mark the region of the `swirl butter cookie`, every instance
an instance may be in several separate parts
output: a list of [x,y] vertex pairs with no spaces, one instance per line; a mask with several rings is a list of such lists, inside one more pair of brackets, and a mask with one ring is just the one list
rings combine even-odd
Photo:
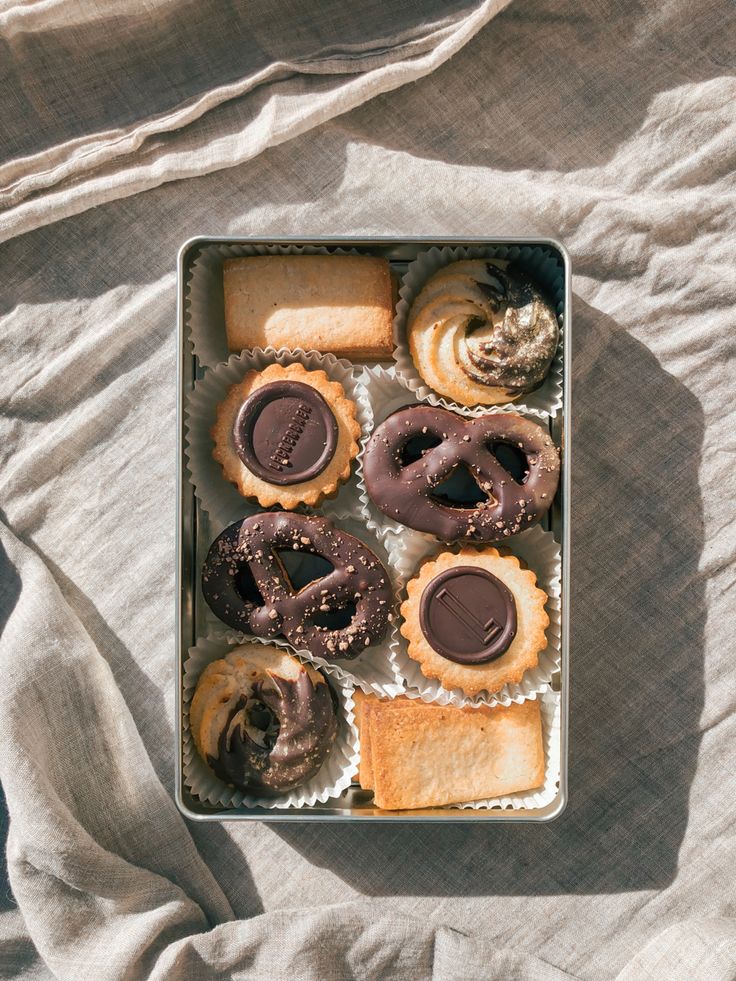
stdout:
[[230,387],[226,397],[216,408],[216,421],[210,433],[214,442],[213,456],[222,466],[224,477],[235,485],[243,497],[256,499],[264,508],[278,504],[290,511],[302,504],[317,508],[325,498],[336,495],[340,484],[349,478],[352,464],[359,451],[360,426],[356,418],[356,409],[339,382],[331,381],[323,370],[309,370],[296,363],[286,366],[274,364],[261,371],[250,371],[241,382]]
[[549,619],[545,609],[547,594],[537,586],[535,573],[523,567],[515,556],[502,554],[495,548],[478,549],[467,547],[456,553],[446,552],[423,564],[419,572],[407,585],[408,597],[401,606],[402,623],[401,632],[408,641],[408,653],[427,678],[436,679],[447,690],[459,688],[468,696],[497,691],[506,684],[520,682],[525,672],[538,664],[539,653],[547,646],[546,635]]
[[512,266],[504,269],[498,260],[459,260],[442,268],[429,279],[415,299],[409,312],[407,338],[410,352],[417,370],[427,384],[440,394],[466,406],[509,403],[539,387],[548,372],[558,345],[559,329],[554,309],[531,280]]
[[321,768],[335,741],[337,726],[334,702],[329,686],[319,671],[278,648],[256,644],[246,644],[229,651],[225,657],[207,665],[198,681],[189,712],[191,731],[198,753],[213,772],[227,784],[268,796],[284,793],[305,782]]

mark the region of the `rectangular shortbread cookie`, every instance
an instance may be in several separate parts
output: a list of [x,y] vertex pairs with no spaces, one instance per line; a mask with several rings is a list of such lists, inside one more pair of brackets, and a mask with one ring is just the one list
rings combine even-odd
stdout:
[[225,260],[223,271],[225,324],[229,351],[238,352],[246,348],[266,346],[311,349],[357,360],[384,360],[392,357],[393,290],[389,264],[385,259],[367,256],[288,255],[284,256],[257,256]]
[[356,723],[359,732],[360,754],[358,780],[362,789],[367,790],[373,789],[373,777],[369,722],[370,716],[378,706],[379,713],[401,710],[414,706],[414,700],[400,697],[391,700],[381,699],[374,695],[370,695],[358,690],[354,694]]
[[540,704],[537,700],[506,707],[462,708],[417,702],[412,711],[382,711],[382,703],[375,704],[363,722],[369,726],[371,774],[376,806],[392,810],[418,808],[483,799],[538,788],[544,781],[544,756]]

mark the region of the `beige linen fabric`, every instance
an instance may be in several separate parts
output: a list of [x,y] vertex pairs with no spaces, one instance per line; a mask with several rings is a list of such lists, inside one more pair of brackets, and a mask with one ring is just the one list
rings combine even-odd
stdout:
[[[734,147],[734,8],[720,2],[639,4],[522,0],[501,11],[443,64],[436,53],[447,39],[490,16],[488,6],[313,5],[298,27],[270,33],[260,6],[191,5],[198,27],[189,33],[181,3],[147,4],[144,30],[134,8],[105,91],[84,43],[113,16],[105,5],[46,2],[0,10],[10,101],[0,105],[8,184],[41,174],[44,153],[55,167],[72,167],[74,144],[105,157],[101,165],[38,181],[4,204],[0,286],[2,581],[0,596],[0,772],[9,810],[7,911],[0,918],[0,976],[33,978],[230,978],[657,979],[736,979],[734,868],[734,491]],[[561,237],[574,261],[573,605],[570,805],[549,827],[186,825],[172,804],[174,663],[175,252],[183,239],[204,232],[228,234],[534,234]],[[135,144],[135,129],[274,65],[341,46],[374,48],[375,71],[437,57],[426,77],[387,92],[374,88],[370,68],[351,73],[350,84],[364,82],[363,104],[323,121],[323,96],[342,79],[310,74],[290,110],[278,103],[285,80],[273,74],[173,130]],[[304,118],[270,147],[269,125]],[[33,78],[57,83],[31,99]],[[161,153],[152,189],[146,160]],[[175,75],[177,44],[188,71]]]
[[0,241],[99,204],[146,190],[167,181],[195,176],[238,164],[373,97],[426,75],[452,55],[510,0],[454,0],[432,3],[373,0],[328,0],[317,5],[285,0],[276,5],[265,0],[236,5],[190,0],[160,0],[144,5],[134,0],[104,5],[91,0],[52,1],[0,9],[0,32],[8,58],[7,97],[0,109],[0,131],[4,130],[10,158],[0,168]]

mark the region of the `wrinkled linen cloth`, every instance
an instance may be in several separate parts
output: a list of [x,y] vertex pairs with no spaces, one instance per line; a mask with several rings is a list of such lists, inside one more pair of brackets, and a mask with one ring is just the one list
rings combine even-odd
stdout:
[[[99,979],[592,979],[719,981],[736,978],[734,584],[736,456],[733,421],[735,263],[734,7],[724,2],[429,2],[216,3],[50,0],[17,6],[0,1],[0,179],[1,517],[0,773],[9,815],[6,886],[0,918],[0,973],[3,977]],[[187,824],[174,806],[175,255],[183,239],[198,234],[550,235],[565,242],[573,261],[573,505],[570,804],[549,826]]]

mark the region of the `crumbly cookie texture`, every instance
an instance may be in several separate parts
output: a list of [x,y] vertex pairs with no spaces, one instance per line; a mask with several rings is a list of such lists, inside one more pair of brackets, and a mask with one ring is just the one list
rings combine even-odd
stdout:
[[391,706],[391,710],[410,710],[419,703],[415,700],[403,697],[398,697],[390,700],[382,698],[356,690],[354,696],[356,724],[359,732],[360,754],[358,780],[362,789],[369,790],[374,788],[373,778],[372,755],[370,737],[370,720],[374,711],[382,712],[387,706]]
[[[235,485],[243,497],[256,499],[265,509],[279,503],[285,510],[293,510],[302,504],[316,508],[327,498],[335,496],[341,483],[350,477],[352,461],[358,456],[359,448],[360,426],[356,417],[356,408],[339,382],[330,380],[323,370],[308,370],[299,363],[286,366],[274,364],[261,371],[250,371],[240,383],[231,386],[224,400],[217,406],[215,423],[210,432],[214,443],[213,456],[222,466],[224,477]],[[283,486],[270,483],[250,470],[237,453],[233,431],[236,418],[245,400],[262,386],[282,380],[288,380],[311,386],[323,397],[335,418],[338,431],[336,447],[332,458],[325,468],[316,476],[304,482]]]
[[530,790],[542,786],[544,779],[544,755],[541,712],[539,701],[530,700],[507,707],[462,708],[400,698],[386,701],[376,699],[365,706],[361,732],[361,755],[365,740],[370,749],[370,770],[367,776],[377,806],[383,809],[398,810],[461,803]]
[[[549,618],[545,610],[547,594],[537,586],[535,572],[522,568],[518,558],[512,555],[501,555],[496,548],[477,549],[466,547],[457,552],[443,552],[433,560],[425,562],[418,573],[407,585],[408,597],[401,606],[401,632],[408,641],[408,653],[419,665],[425,677],[438,680],[446,690],[461,689],[467,696],[475,696],[483,692],[494,693],[506,684],[520,682],[525,672],[538,664],[538,654],[547,647],[546,634]],[[422,630],[420,612],[422,593],[435,578],[452,567],[476,566],[490,573],[503,583],[514,597],[516,611],[516,634],[510,645],[501,656],[485,663],[463,664],[444,657],[433,648]]]
[[293,347],[296,342],[304,349],[326,352],[356,360],[388,360],[392,354],[393,285],[388,261],[383,258],[353,255],[287,255],[283,256],[257,256],[225,260],[223,272],[225,323],[229,351],[237,352],[250,347]]
[[368,694],[357,688],[353,694],[355,722],[359,733],[360,752],[358,781],[362,789],[367,790],[372,789],[372,770],[370,754],[370,746],[368,741],[366,719],[372,703],[378,700],[376,696]]
[[554,309],[530,280],[503,261],[478,259],[454,262],[442,268],[429,279],[412,303],[407,326],[407,341],[416,369],[428,385],[440,394],[466,406],[509,403],[538,387],[546,376],[558,345],[559,329]]

